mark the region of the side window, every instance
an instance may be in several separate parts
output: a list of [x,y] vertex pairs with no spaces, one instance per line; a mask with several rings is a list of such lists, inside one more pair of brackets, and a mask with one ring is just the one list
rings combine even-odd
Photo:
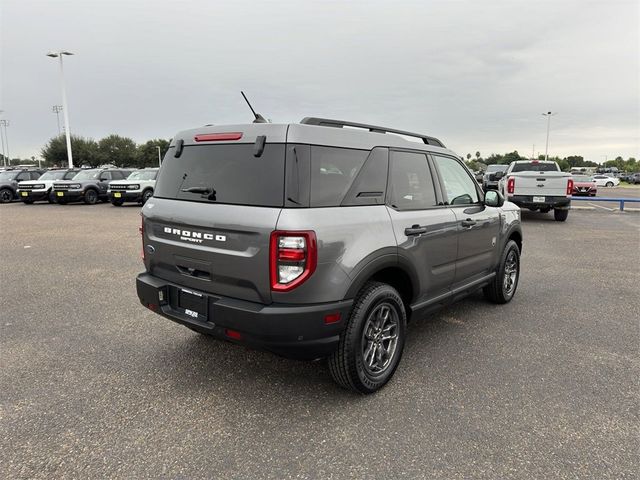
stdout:
[[107,181],[112,179],[111,174],[110,172],[102,172],[99,177],[100,180],[103,181]]
[[429,208],[437,204],[434,185],[425,154],[407,152],[391,151],[390,161],[389,200],[391,206],[399,210],[413,210]]
[[30,180],[30,173],[28,172],[23,172],[19,174],[18,175],[16,178],[17,181],[25,181]]
[[32,172],[31,173],[31,179],[33,180],[37,180],[42,174],[40,172],[34,171]]
[[440,172],[448,199],[449,205],[461,205],[478,203],[479,199],[475,181],[470,176],[462,165],[452,158],[434,155],[434,158]]
[[384,204],[385,195],[388,173],[388,149],[380,147],[375,147],[370,153],[348,192],[342,204],[344,206],[371,205]]
[[334,206],[340,205],[368,155],[370,151],[350,149],[312,146],[311,151],[311,207]]
[[124,178],[123,175],[124,174],[120,171],[112,171],[111,173],[113,181],[114,180],[120,180]]

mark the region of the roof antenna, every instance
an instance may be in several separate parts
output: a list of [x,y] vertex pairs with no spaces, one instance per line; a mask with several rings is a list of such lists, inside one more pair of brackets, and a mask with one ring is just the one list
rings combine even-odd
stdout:
[[253,122],[251,123],[269,123],[263,116],[258,113],[256,113],[243,91],[241,91],[241,94],[251,110],[255,118]]

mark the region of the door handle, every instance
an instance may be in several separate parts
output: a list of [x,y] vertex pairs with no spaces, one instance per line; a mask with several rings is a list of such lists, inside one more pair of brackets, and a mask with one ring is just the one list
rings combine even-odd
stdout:
[[415,224],[410,227],[405,228],[404,232],[406,236],[414,236],[422,234],[427,232],[427,227],[425,226],[421,226],[417,224]]
[[477,222],[469,218],[470,219],[463,220],[461,223],[462,227],[472,227],[477,224]]

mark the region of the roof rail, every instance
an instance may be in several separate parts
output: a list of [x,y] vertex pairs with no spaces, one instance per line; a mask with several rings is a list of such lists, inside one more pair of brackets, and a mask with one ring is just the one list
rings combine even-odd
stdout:
[[306,117],[301,120],[301,124],[342,128],[346,126],[364,129],[376,133],[389,133],[403,135],[421,139],[426,144],[441,147],[445,147],[443,143],[435,137],[427,136],[422,134],[378,126],[353,122],[313,117]]

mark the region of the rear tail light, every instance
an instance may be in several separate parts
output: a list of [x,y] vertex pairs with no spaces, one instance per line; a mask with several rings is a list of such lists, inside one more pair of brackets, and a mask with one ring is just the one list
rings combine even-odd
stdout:
[[144,263],[145,257],[144,238],[144,218],[141,214],[141,224],[139,228],[139,232],[141,236],[142,246],[141,257]]
[[571,196],[574,187],[574,183],[573,179],[568,179],[566,194],[567,196]]
[[272,291],[287,292],[300,285],[310,277],[315,270],[317,262],[317,244],[315,232],[311,231],[273,231],[270,238],[270,277]]
[[513,194],[515,189],[515,177],[509,177],[507,181],[507,194]]

